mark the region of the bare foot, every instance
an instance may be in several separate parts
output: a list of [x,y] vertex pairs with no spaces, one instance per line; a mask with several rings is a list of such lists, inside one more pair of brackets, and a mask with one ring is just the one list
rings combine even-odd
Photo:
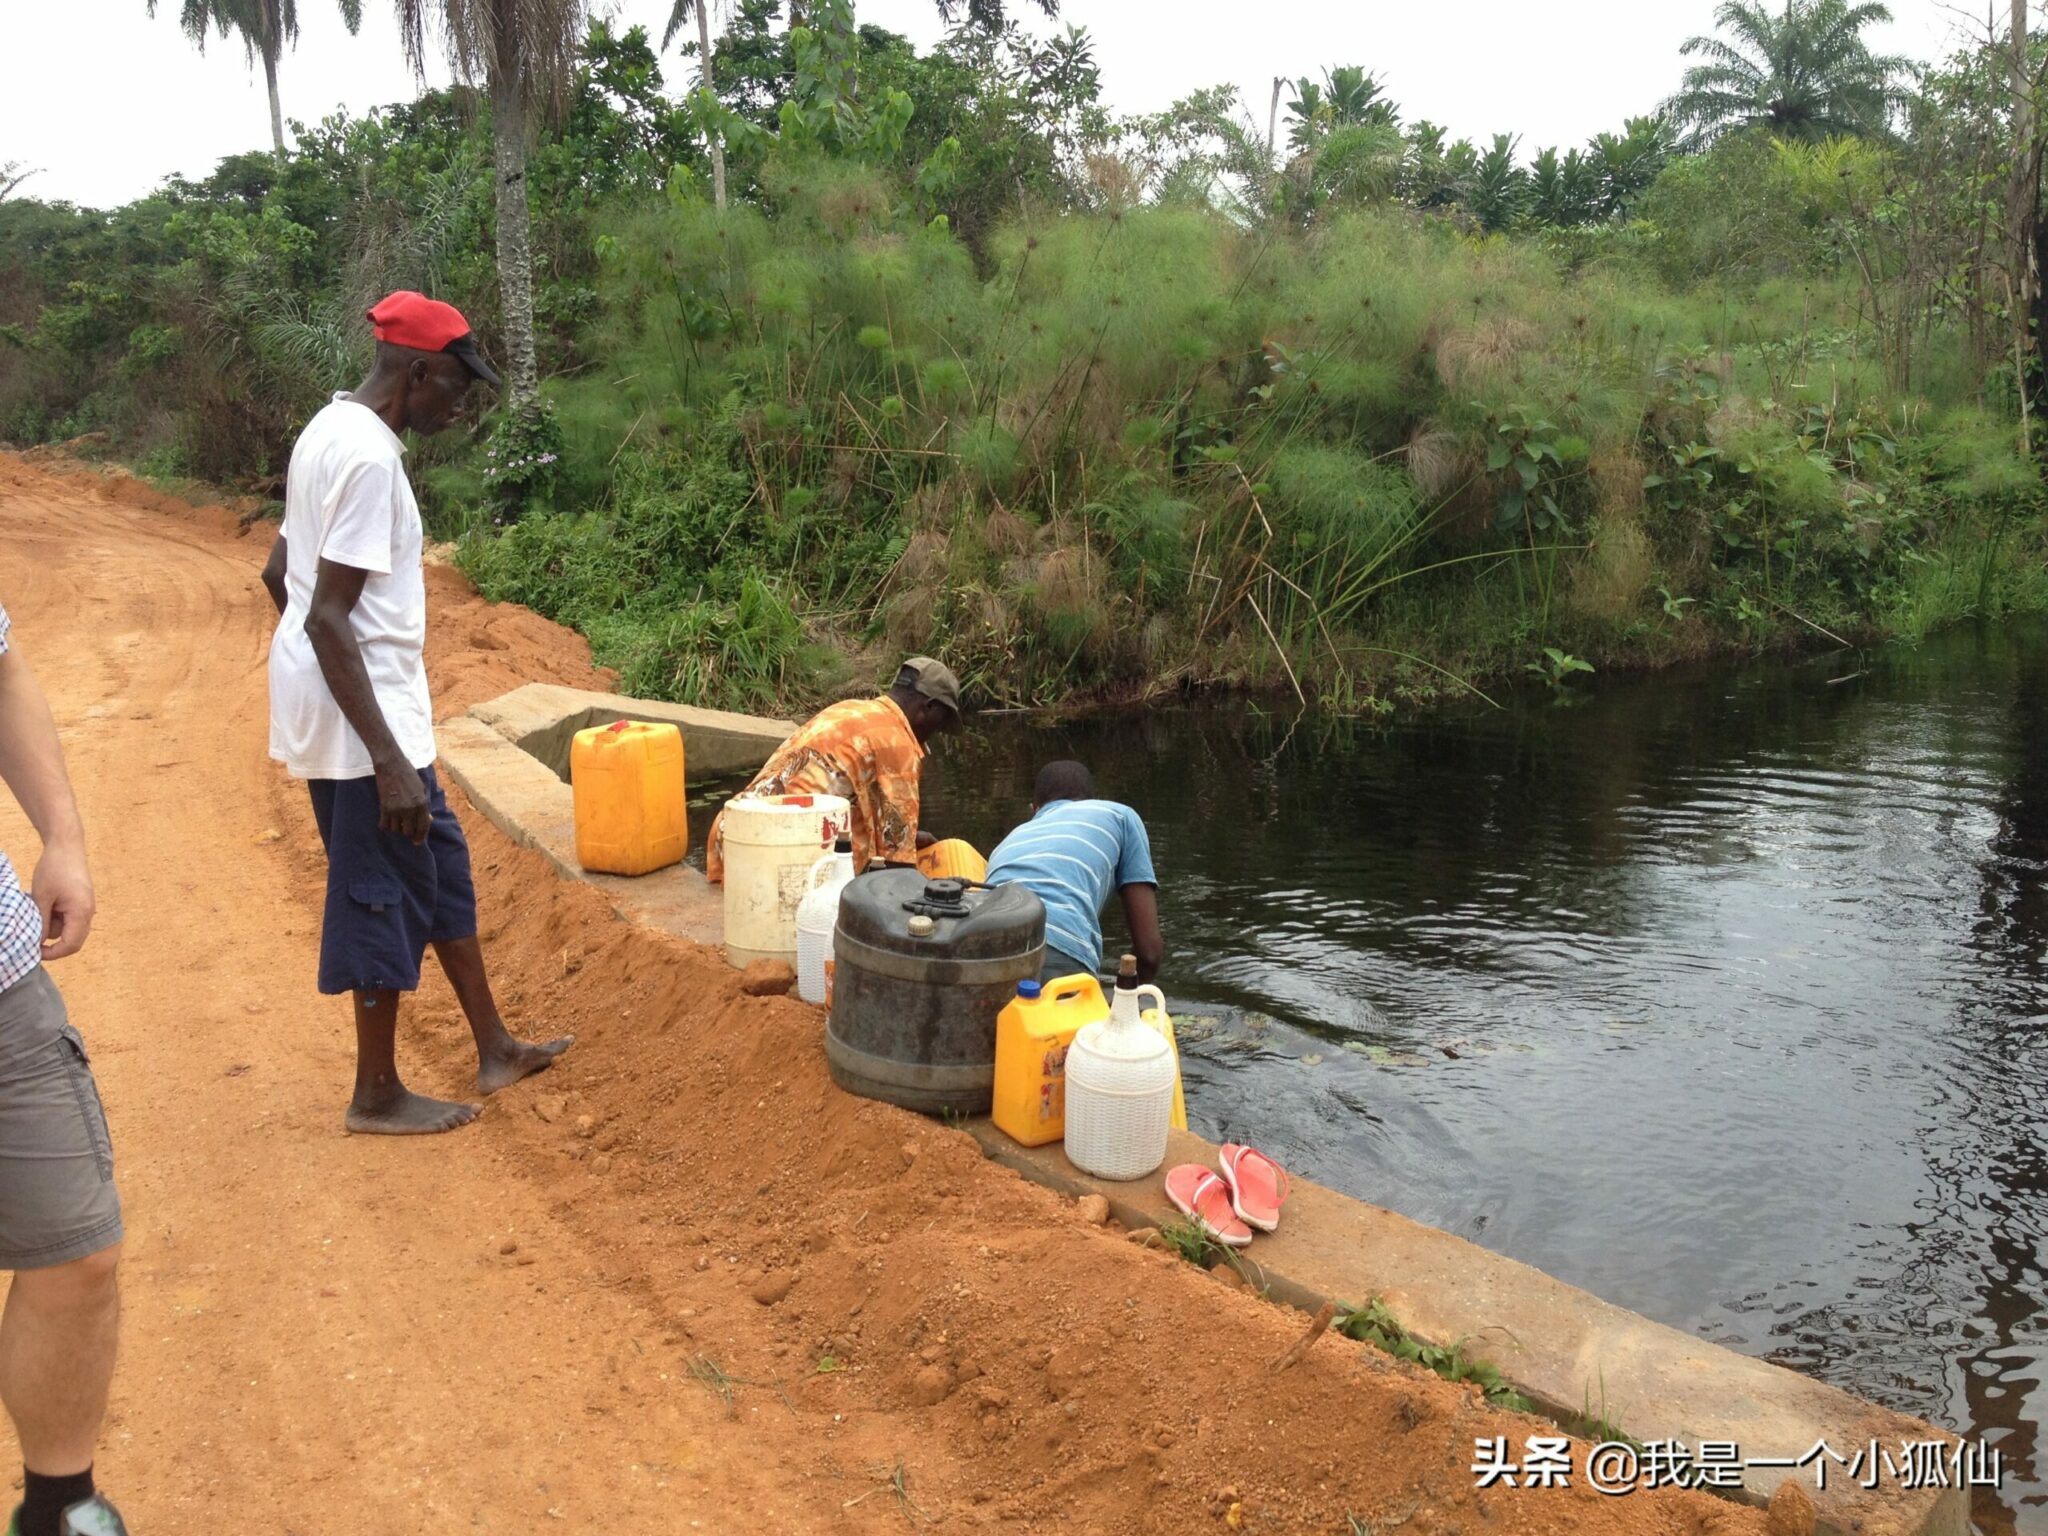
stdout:
[[451,1131],[471,1123],[480,1113],[481,1106],[433,1099],[400,1089],[389,1097],[372,1102],[352,1101],[345,1119],[345,1130],[354,1134],[403,1135],[426,1135]]
[[507,1036],[503,1044],[483,1052],[477,1076],[478,1090],[486,1095],[493,1094],[529,1076],[547,1069],[574,1041],[574,1035],[566,1035],[542,1044],[529,1044]]

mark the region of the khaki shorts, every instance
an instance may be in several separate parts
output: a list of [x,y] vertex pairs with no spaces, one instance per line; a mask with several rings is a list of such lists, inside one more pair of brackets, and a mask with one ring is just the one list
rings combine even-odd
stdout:
[[0,1270],[48,1268],[94,1254],[121,1240],[122,1220],[108,1127],[82,1039],[69,1022],[60,992],[41,967],[0,995]]

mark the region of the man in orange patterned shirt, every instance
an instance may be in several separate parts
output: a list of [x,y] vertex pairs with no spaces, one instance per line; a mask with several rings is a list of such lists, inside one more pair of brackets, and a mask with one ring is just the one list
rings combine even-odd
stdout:
[[[908,865],[936,839],[919,829],[921,768],[927,741],[958,726],[961,714],[959,683],[950,669],[929,657],[915,657],[905,663],[888,693],[878,698],[849,701],[828,707],[787,739],[756,777],[746,792],[765,796],[828,794],[848,799],[855,869],[864,871],[873,857]],[[723,883],[722,813],[712,826],[706,846],[706,874],[711,883]]]

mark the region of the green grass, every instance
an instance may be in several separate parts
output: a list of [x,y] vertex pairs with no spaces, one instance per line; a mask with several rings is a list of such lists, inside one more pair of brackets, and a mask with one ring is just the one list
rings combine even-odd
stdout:
[[1207,1234],[1193,1218],[1185,1217],[1162,1225],[1158,1230],[1164,1246],[1185,1262],[1204,1270],[1214,1270],[1218,1264],[1226,1264],[1256,1294],[1265,1295],[1266,1284],[1256,1264],[1246,1259],[1243,1250],[1219,1243]]
[[1496,1366],[1467,1355],[1463,1340],[1448,1346],[1429,1344],[1415,1337],[1395,1318],[1380,1299],[1374,1298],[1362,1307],[1341,1309],[1332,1328],[1348,1337],[1365,1342],[1393,1356],[1418,1364],[1451,1382],[1477,1384],[1490,1405],[1508,1411],[1534,1413],[1533,1402],[1513,1388]]
[[1599,1400],[1596,1408],[1590,1387],[1586,1390],[1577,1427],[1586,1437],[1602,1443],[1624,1443],[1641,1450],[1643,1445],[1625,1432],[1618,1410],[1611,1409],[1607,1401],[1603,1369],[1599,1382]]
[[1204,1270],[1229,1251],[1210,1237],[1192,1217],[1184,1217],[1161,1225],[1158,1233],[1168,1249],[1185,1262]]

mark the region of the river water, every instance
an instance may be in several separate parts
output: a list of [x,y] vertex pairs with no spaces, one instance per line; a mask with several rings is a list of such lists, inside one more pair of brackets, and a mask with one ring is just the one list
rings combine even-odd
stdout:
[[1531,1264],[1632,1310],[1983,1439],[2003,1454],[2005,1489],[1975,1511],[1985,1532],[2048,1532],[2048,1382],[2048,627],[2013,626],[1889,650],[1608,682],[1558,704],[1539,694],[1377,726],[1238,706],[1048,722],[987,717],[939,747],[926,775],[926,826],[989,848],[1025,811],[1038,763],[1075,755],[1150,825],[1170,954],[1162,983],[1194,1022],[1185,1071],[1194,1128],[1215,1139],[1252,1139],[1304,1175]]

